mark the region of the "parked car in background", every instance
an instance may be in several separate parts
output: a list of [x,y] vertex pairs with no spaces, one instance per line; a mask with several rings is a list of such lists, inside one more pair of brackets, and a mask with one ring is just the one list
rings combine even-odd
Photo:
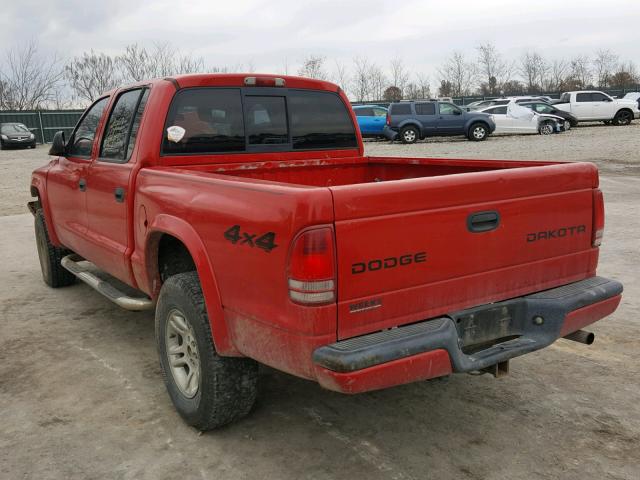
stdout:
[[630,99],[615,99],[605,93],[598,91],[575,91],[563,93],[559,101],[553,105],[559,109],[569,112],[577,118],[579,122],[590,121],[602,121],[606,123],[610,122],[616,125],[628,125],[632,122],[634,118],[640,118],[640,109],[637,101]]
[[481,110],[482,113],[489,114],[496,125],[495,134],[535,134],[548,135],[557,132],[564,131],[564,119],[553,115],[543,114],[539,114],[532,110],[513,102],[511,104],[489,107]]
[[575,116],[568,112],[559,109],[554,106],[542,101],[532,101],[530,102],[523,102],[519,104],[523,106],[531,109],[537,113],[541,114],[545,114],[557,116],[563,118],[567,122],[569,122],[569,127],[576,127],[578,124],[578,120]]
[[495,125],[488,115],[480,113],[464,111],[452,103],[435,101],[412,101],[406,102],[392,103],[389,107],[386,126],[384,132],[386,137],[391,140],[398,138],[404,143],[414,143],[418,140],[431,136],[465,135],[469,140],[478,141],[484,140],[495,130]]
[[0,148],[13,147],[36,148],[36,141],[35,136],[23,123],[0,123]]
[[479,110],[487,107],[494,106],[506,105],[514,101],[517,103],[521,103],[531,101],[546,101],[550,97],[528,96],[513,96],[509,97],[506,97],[473,102],[466,106],[468,111]]
[[383,130],[386,124],[387,108],[375,105],[359,105],[353,107],[361,133],[365,137],[378,137],[383,136]]
[[640,92],[629,92],[622,98],[629,100],[633,100],[637,101],[639,110],[640,108]]

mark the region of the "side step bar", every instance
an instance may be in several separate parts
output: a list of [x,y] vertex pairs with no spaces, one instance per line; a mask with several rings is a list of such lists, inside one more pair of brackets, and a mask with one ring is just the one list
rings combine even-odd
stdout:
[[61,265],[79,279],[110,300],[122,308],[127,310],[136,311],[152,310],[156,304],[150,298],[146,297],[134,297],[128,295],[107,281],[100,278],[93,273],[86,267],[79,263],[87,261],[75,253],[64,257],[61,261]]

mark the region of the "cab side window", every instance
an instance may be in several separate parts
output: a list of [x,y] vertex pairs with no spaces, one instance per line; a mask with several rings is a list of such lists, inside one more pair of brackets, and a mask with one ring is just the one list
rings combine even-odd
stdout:
[[433,103],[416,103],[415,106],[416,114],[419,115],[435,115],[435,104]]
[[[139,126],[142,113],[148,92],[148,89],[134,89],[120,94],[110,114],[103,139],[100,155],[101,159],[116,161],[120,163],[124,163],[128,161],[131,155]],[[144,98],[144,102],[140,101]]]
[[72,157],[90,157],[97,129],[108,101],[108,96],[99,100],[90,107],[77,126],[73,134],[67,147],[67,156]]
[[578,93],[576,96],[576,102],[591,102],[592,100],[592,94],[590,93]]

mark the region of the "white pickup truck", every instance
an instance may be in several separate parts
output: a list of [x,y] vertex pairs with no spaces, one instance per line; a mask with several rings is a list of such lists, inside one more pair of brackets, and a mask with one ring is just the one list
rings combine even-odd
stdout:
[[640,110],[637,102],[629,99],[615,99],[604,93],[599,91],[575,91],[563,93],[558,102],[553,105],[557,108],[569,112],[577,118],[579,122],[592,121],[602,121],[616,125],[629,125],[634,118],[640,118]]

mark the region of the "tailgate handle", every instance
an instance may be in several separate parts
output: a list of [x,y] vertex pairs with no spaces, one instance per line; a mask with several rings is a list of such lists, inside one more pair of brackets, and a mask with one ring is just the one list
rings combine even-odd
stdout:
[[479,233],[491,231],[497,228],[500,222],[500,214],[496,211],[484,211],[470,214],[467,219],[467,226],[469,231],[473,233]]

